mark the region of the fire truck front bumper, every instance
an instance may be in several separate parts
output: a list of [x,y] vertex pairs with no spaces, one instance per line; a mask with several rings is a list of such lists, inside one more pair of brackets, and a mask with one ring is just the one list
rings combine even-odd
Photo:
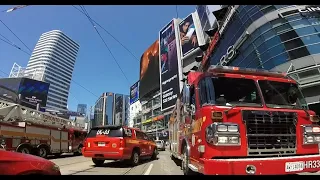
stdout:
[[211,175],[277,175],[294,174],[306,172],[316,172],[320,171],[320,155],[306,155],[302,156],[285,157],[267,158],[254,158],[232,159],[203,159],[203,165],[202,170],[204,174]]

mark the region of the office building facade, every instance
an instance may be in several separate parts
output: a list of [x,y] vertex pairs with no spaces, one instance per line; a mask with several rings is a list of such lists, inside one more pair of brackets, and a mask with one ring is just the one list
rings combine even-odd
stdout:
[[43,81],[50,83],[50,87],[48,93],[47,108],[51,108],[57,110],[67,110],[67,104],[71,80],[77,56],[79,49],[79,45],[77,43],[62,32],[58,30],[54,30],[42,34],[34,49],[29,61],[27,67],[24,72],[25,76],[37,73],[37,79]]
[[94,107],[94,117],[92,121],[92,125],[94,126],[109,125],[128,125],[129,117],[129,95],[117,94],[110,92],[105,92],[107,93],[103,93],[101,97],[96,101],[96,105]]
[[136,122],[134,126],[134,127],[139,128],[143,131],[147,133],[149,136],[154,138],[155,139],[161,139],[165,140],[168,139],[168,121],[170,112],[168,115],[163,114],[161,110],[161,104],[160,93],[161,92],[157,91],[153,94],[153,97],[146,101],[141,102],[142,109],[141,114],[142,115],[138,114],[136,118]]
[[313,6],[303,5],[236,5],[230,7],[224,21],[228,22],[209,60],[211,65],[223,65],[272,70],[286,72],[293,78],[299,82],[300,86],[310,108],[319,112],[320,110],[319,104],[320,98],[320,74],[319,70],[320,56],[320,6],[312,5]]
[[137,118],[142,114],[142,107],[140,102],[139,100],[135,102],[130,105],[130,113],[128,126],[131,127],[135,126],[134,125],[134,124],[141,123],[141,118]]
[[78,104],[77,107],[77,112],[84,115],[87,113],[87,105],[85,104]]

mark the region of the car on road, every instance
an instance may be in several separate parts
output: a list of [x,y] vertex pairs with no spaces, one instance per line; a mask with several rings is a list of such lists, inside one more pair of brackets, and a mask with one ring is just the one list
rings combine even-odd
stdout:
[[134,166],[139,164],[140,160],[149,158],[156,159],[158,154],[157,147],[154,141],[143,132],[138,129],[126,127],[124,126],[108,125],[106,126],[95,127],[91,129],[86,138],[83,145],[82,152],[83,156],[92,158],[93,163],[97,166],[102,166],[105,160],[123,160],[129,163]]
[[60,168],[54,163],[50,161],[43,158],[32,155],[15,152],[7,151],[4,150],[4,148],[0,148],[0,175],[61,175]]
[[158,150],[163,151],[165,151],[166,145],[164,141],[162,140],[155,140],[156,144]]

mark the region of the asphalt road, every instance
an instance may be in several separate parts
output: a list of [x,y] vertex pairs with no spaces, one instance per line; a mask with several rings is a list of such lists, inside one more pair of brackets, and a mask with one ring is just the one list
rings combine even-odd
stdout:
[[[125,165],[120,161],[105,161],[105,164],[101,167],[95,167],[91,159],[92,158],[86,158],[82,156],[64,155],[58,158],[51,157],[50,160],[59,165],[62,175],[183,175],[180,166],[179,162],[174,162],[170,157],[170,153],[167,151],[160,151],[157,160],[150,161],[146,160],[141,162],[139,166],[133,167],[129,167]],[[301,173],[298,175],[320,175],[320,171],[316,173]]]
[[135,167],[130,167],[125,165],[120,161],[105,161],[105,164],[101,167],[95,167],[91,159],[92,158],[86,158],[82,156],[71,156],[65,155],[58,158],[50,158],[50,160],[57,164],[60,167],[62,175],[181,175],[183,174],[179,165],[174,162],[170,157],[170,153],[167,151],[160,151],[157,160],[150,161],[146,160],[141,162],[141,164]]

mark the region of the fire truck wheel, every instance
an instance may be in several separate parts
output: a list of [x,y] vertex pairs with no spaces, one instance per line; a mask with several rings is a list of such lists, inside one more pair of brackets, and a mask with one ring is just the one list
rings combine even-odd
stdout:
[[105,160],[101,159],[92,158],[93,163],[98,167],[103,165]]
[[80,155],[82,155],[82,146],[79,146],[78,148],[78,152],[76,152]]
[[74,152],[74,155],[82,155],[82,146],[79,146],[76,152]]
[[131,165],[134,166],[138,165],[140,160],[140,156],[139,151],[138,149],[134,149],[132,153],[132,155],[130,161]]
[[38,156],[44,158],[46,158],[48,154],[47,148],[44,146],[40,146],[38,149]]
[[19,147],[17,151],[18,152],[26,154],[30,154],[31,150],[32,149],[28,146],[24,145],[20,147]]
[[188,167],[189,161],[189,156],[187,152],[187,146],[185,146],[183,151],[182,158],[181,168],[182,168],[184,175],[192,175],[193,173],[193,171]]

